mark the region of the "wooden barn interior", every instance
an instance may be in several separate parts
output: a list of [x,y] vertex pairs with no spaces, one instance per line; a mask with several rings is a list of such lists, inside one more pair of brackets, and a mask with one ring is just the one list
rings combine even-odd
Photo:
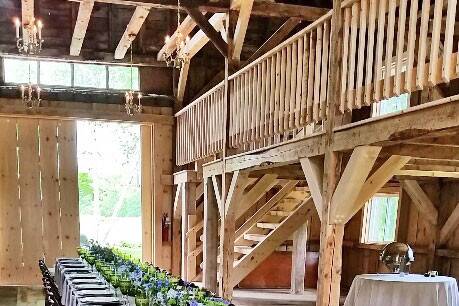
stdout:
[[[42,276],[36,262],[44,257],[48,266],[54,266],[57,257],[77,257],[77,247],[80,245],[77,120],[136,124],[140,126],[142,259],[239,305],[317,305],[317,306],[368,305],[345,300],[360,275],[389,273],[389,270],[379,257],[386,244],[396,241],[408,244],[414,252],[410,273],[423,275],[430,271],[459,280],[459,14],[457,0],[0,0],[0,305],[43,305],[41,291]],[[139,71],[134,105],[127,105],[125,91],[111,88],[108,71],[114,66]],[[38,62],[39,78],[27,85],[40,85],[36,104],[26,98],[38,89],[9,80],[9,70],[20,69],[10,63],[17,59]],[[79,64],[103,65],[107,71],[100,87],[77,85],[75,72]],[[66,63],[73,73],[68,83],[49,84],[40,79],[41,73],[56,63]],[[137,91],[142,95],[140,111],[136,108]],[[451,300],[437,305],[459,305]]]

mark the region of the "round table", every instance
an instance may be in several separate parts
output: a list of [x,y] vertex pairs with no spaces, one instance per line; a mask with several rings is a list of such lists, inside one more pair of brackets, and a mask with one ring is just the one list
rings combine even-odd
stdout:
[[356,276],[346,299],[344,306],[459,306],[459,294],[456,279],[449,277],[442,276],[432,277],[426,277],[416,274],[403,275],[395,274],[365,274]]

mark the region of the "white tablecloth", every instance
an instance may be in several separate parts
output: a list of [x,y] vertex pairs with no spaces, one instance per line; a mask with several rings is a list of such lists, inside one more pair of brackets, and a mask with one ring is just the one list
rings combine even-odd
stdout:
[[401,276],[397,274],[366,274],[366,275],[357,275],[353,282],[349,293],[346,299],[344,306],[459,306],[459,294],[456,279],[449,277],[441,276],[433,277],[425,277],[422,275],[413,274]]

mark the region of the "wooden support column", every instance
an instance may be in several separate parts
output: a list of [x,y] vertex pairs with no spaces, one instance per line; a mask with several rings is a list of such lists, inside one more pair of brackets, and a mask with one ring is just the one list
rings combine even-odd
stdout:
[[[196,211],[195,207],[196,205],[196,199],[195,195],[196,187],[196,182],[186,182],[182,184],[182,251],[182,267],[181,274],[182,278],[186,280],[191,281],[190,277],[193,277],[192,269],[196,270],[196,263],[194,259],[194,268],[193,266],[193,262],[188,256],[191,251],[193,251],[193,244],[191,235],[187,235],[189,229],[193,227],[196,220],[194,214]],[[194,246],[196,243],[196,238],[194,234]]]
[[330,66],[334,68],[330,70],[329,79],[329,85],[327,90],[327,94],[329,106],[327,109],[327,119],[325,123],[326,138],[325,139],[325,152],[323,186],[323,194],[321,218],[320,252],[318,280],[317,306],[339,306],[342,259],[342,247],[344,232],[344,224],[330,224],[329,209],[331,205],[333,195],[339,179],[341,170],[341,153],[334,152],[332,148],[333,144],[333,129],[335,125],[335,121],[339,120],[337,109],[340,98],[340,88],[342,56],[342,19],[341,0],[333,0],[333,11],[331,23]]
[[[226,299],[232,299],[233,289],[232,276],[234,260],[234,245],[236,228],[235,227],[235,204],[240,201],[244,188],[248,179],[248,173],[242,173],[238,170],[232,175],[231,182],[229,185],[229,189],[225,198],[224,212],[221,219],[220,238],[220,268],[219,291],[220,296]],[[222,187],[223,193],[226,193]]]
[[213,190],[211,177],[204,180],[204,228],[203,251],[203,287],[213,292],[217,292],[217,267],[218,245],[218,221],[219,215],[216,194]]
[[294,233],[293,238],[292,265],[291,278],[291,293],[296,294],[303,294],[304,290],[305,265],[306,257],[308,234],[308,222],[306,222]]

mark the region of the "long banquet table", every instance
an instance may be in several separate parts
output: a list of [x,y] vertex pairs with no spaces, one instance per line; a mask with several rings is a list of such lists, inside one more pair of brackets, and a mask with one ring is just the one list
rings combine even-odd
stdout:
[[61,301],[63,305],[68,306],[99,305],[121,305],[122,301],[116,294],[114,290],[110,288],[103,278],[97,272],[93,272],[87,263],[78,258],[62,258],[57,260],[55,268],[55,280],[62,297]]
[[459,294],[456,279],[444,276],[428,277],[416,274],[411,274],[402,276],[397,274],[365,274],[356,276],[346,299],[344,306],[448,306],[459,306]]

